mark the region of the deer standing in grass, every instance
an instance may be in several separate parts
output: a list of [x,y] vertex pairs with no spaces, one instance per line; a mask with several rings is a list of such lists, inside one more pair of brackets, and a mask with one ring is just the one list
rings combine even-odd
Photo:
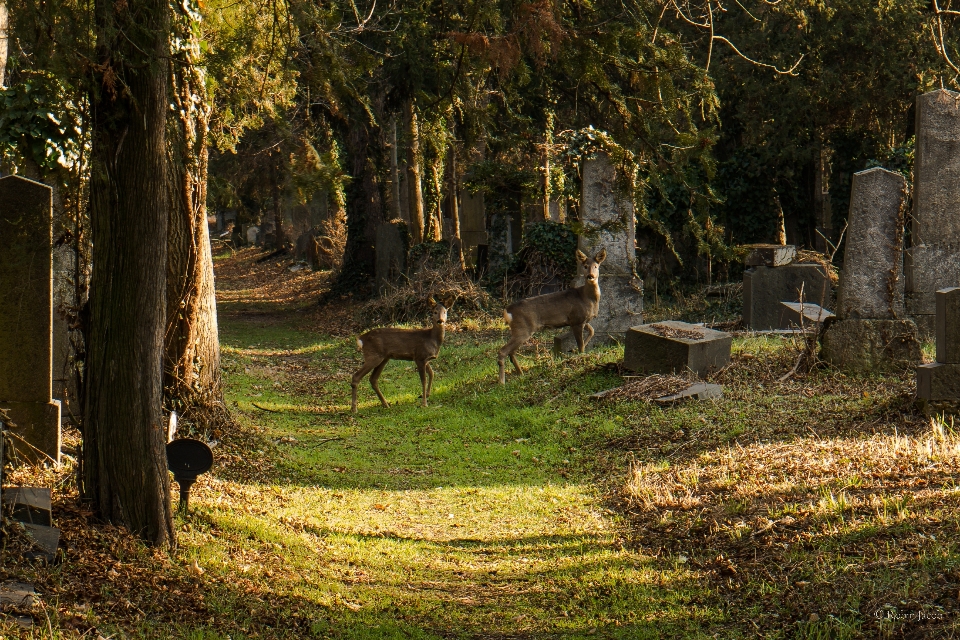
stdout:
[[[599,279],[599,266],[606,257],[605,249],[601,249],[593,258],[589,258],[579,249],[576,253],[579,273],[585,278],[585,284],[579,287],[520,300],[510,305],[502,312],[511,332],[511,338],[504,347],[500,349],[498,359],[500,384],[506,384],[505,361],[508,356],[519,374],[524,373],[514,353],[536,332],[545,327],[570,327],[582,354],[595,332],[589,322],[598,315],[600,296]],[[584,329],[589,333],[584,336]]]
[[357,340],[358,350],[362,351],[365,364],[352,376],[352,412],[357,413],[358,384],[371,370],[370,383],[384,407],[390,407],[378,386],[378,380],[386,364],[392,359],[412,361],[416,362],[422,385],[422,406],[426,407],[434,376],[430,361],[436,358],[443,343],[447,313],[454,301],[453,297],[445,298],[442,303],[436,302],[432,296],[428,301],[432,307],[432,327],[427,329],[380,328],[372,330],[360,336]]

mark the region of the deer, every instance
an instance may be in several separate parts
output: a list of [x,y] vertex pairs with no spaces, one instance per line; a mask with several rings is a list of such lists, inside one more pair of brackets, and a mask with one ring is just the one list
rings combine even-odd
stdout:
[[357,349],[363,353],[364,365],[352,376],[352,412],[357,413],[358,384],[371,370],[370,383],[385,408],[390,406],[379,388],[378,380],[386,364],[392,359],[411,361],[416,362],[422,385],[422,407],[428,407],[427,401],[432,389],[434,374],[430,362],[436,358],[443,343],[448,310],[452,307],[455,299],[451,296],[438,303],[432,296],[428,301],[432,308],[432,328],[421,329],[379,328],[365,333],[357,338]]
[[503,316],[511,332],[511,338],[498,352],[499,380],[502,385],[506,382],[505,361],[508,356],[519,375],[524,373],[514,353],[535,333],[542,328],[571,327],[580,352],[584,352],[587,345],[594,335],[594,328],[588,323],[598,315],[600,296],[599,279],[599,267],[606,257],[606,249],[602,249],[591,258],[578,249],[576,253],[579,274],[584,277],[585,283],[581,286],[553,293],[522,299],[504,308]]

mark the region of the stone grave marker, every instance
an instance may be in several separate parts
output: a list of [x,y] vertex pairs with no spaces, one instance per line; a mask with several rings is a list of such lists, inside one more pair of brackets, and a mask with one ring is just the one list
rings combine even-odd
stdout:
[[866,372],[887,370],[920,362],[921,357],[916,324],[905,316],[902,264],[903,230],[905,213],[906,181],[901,175],[881,168],[875,168],[853,174],[845,253],[838,296],[837,319],[826,327],[822,340],[821,359],[845,370]]
[[918,96],[916,106],[916,139],[911,246],[906,250],[904,264],[906,292],[905,302],[907,314],[914,319],[922,336],[932,336],[935,330],[936,305],[934,292],[960,283],[960,94],[943,89]]
[[746,266],[761,266],[776,267],[788,265],[793,262],[796,256],[796,247],[791,245],[758,244],[748,246],[751,250],[745,261]]
[[833,313],[820,307],[819,305],[807,302],[781,302],[782,307],[781,326],[788,329],[798,329],[802,328],[808,331],[830,318],[836,317]]
[[48,186],[16,176],[0,177],[0,408],[5,409],[16,427],[10,426],[14,448],[19,455],[31,461],[60,460],[61,430],[60,402],[52,398],[53,360],[52,328],[53,318],[52,261],[52,192]]
[[783,302],[798,302],[802,300],[829,308],[832,302],[832,285],[824,267],[818,264],[792,263],[778,267],[758,266],[747,269],[744,274],[743,287],[743,322],[749,328],[755,330],[768,330],[782,328]]
[[377,230],[376,243],[375,273],[378,292],[382,293],[391,287],[399,283],[406,269],[407,242],[406,237],[406,225],[401,219],[382,223]]
[[950,413],[957,414],[960,410],[960,317],[956,314],[960,308],[960,287],[938,290],[935,295],[936,312],[937,362],[922,365],[917,368],[917,401],[921,409],[928,415],[940,413]]
[[730,334],[683,322],[669,321],[632,327],[627,333],[624,354],[624,367],[643,374],[665,373],[681,373],[689,369],[702,378],[730,363],[732,339]]
[[[600,269],[599,285],[601,294],[598,315],[590,323],[596,332],[591,344],[600,344],[614,341],[623,342],[629,328],[642,323],[643,299],[643,285],[635,270],[635,213],[632,198],[618,188],[616,170],[605,153],[599,153],[596,158],[586,160],[583,165],[582,205],[580,219],[585,231],[578,239],[578,248],[591,258],[603,248],[608,254]],[[556,338],[554,350],[560,352],[570,351],[576,348],[576,342],[571,332],[567,331]],[[579,286],[584,283],[578,279],[573,286]]]

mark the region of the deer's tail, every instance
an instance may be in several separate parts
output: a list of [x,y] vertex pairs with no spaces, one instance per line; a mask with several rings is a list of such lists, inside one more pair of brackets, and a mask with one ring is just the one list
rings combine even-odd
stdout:
[[508,326],[512,323],[513,318],[512,314],[505,309],[503,311],[503,317]]
[[362,351],[363,347],[363,343],[361,338],[358,337],[356,341],[357,345],[357,349],[358,351]]

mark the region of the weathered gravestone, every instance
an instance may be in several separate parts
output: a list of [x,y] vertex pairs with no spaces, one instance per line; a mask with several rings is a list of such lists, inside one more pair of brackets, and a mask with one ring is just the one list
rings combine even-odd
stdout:
[[935,293],[937,354],[936,362],[919,366],[917,370],[917,401],[923,411],[928,415],[939,413],[960,413],[960,287],[939,290]]
[[377,289],[381,293],[398,284],[406,269],[407,238],[406,223],[400,220],[394,220],[382,224],[377,228],[375,270]]
[[[589,322],[596,332],[591,344],[625,340],[627,329],[642,323],[643,297],[642,281],[635,272],[635,212],[631,195],[619,188],[615,168],[605,153],[599,153],[596,157],[586,160],[583,165],[582,205],[580,218],[584,229],[578,240],[579,249],[591,258],[602,249],[606,250],[606,259],[601,265],[599,278],[600,298],[598,316]],[[555,350],[563,352],[576,349],[576,342],[571,332],[566,332],[555,339]],[[583,285],[582,279],[578,279],[574,286]]]
[[60,403],[52,398],[53,349],[52,340],[52,193],[50,187],[16,176],[0,177],[0,408],[5,409],[16,426],[12,431],[14,445],[19,455],[35,461],[60,460]]
[[623,365],[628,369],[646,374],[663,373],[681,373],[689,370],[702,377],[729,364],[732,341],[731,334],[677,321],[664,322],[631,327],[626,336]]
[[868,372],[900,367],[921,362],[920,345],[917,338],[917,328],[913,321],[905,317],[903,280],[901,276],[906,183],[902,175],[879,168],[874,168],[854,174],[846,236],[846,248],[838,296],[837,319],[828,324],[823,335],[821,355],[823,360],[845,370]]
[[832,285],[824,267],[814,263],[793,263],[775,267],[757,266],[748,269],[744,272],[743,289],[743,322],[748,328],[756,330],[766,330],[788,328],[789,317],[784,314],[783,302],[812,302],[828,309],[832,302]]
[[936,310],[935,291],[960,284],[960,101],[960,94],[941,89],[918,97],[916,112],[916,143],[911,244],[905,255],[906,313],[915,320],[921,335],[933,336]]

